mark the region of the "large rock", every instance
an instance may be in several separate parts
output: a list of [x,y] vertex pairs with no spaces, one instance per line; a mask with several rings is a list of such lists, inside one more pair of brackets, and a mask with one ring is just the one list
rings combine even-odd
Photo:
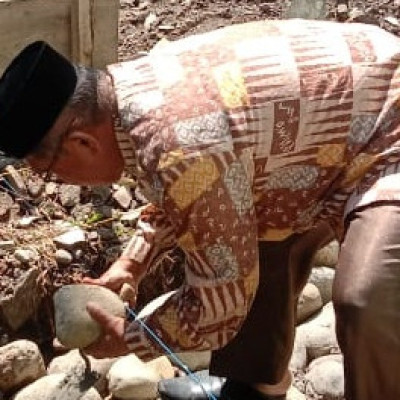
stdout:
[[315,392],[324,400],[331,400],[342,399],[344,395],[344,383],[343,360],[342,355],[337,354],[333,355],[328,355],[317,359],[312,362],[309,367],[309,370],[305,377],[311,384]]
[[326,266],[334,268],[338,262],[339,250],[339,244],[337,240],[333,240],[327,245],[318,251],[315,255],[312,263],[316,266]]
[[40,303],[41,297],[40,287],[38,283],[39,270],[36,268],[31,268],[20,276],[16,282],[13,293],[8,296],[0,297],[0,311],[2,319],[14,330],[18,329],[34,315]]
[[86,306],[89,301],[99,304],[103,309],[116,316],[125,318],[125,310],[124,305],[120,298],[113,292],[100,286],[78,284],[64,286],[56,292],[54,296],[55,316],[56,333],[57,337],[62,344],[69,348],[82,348],[86,347],[98,339],[101,334],[101,328],[99,324],[90,317],[86,310]]
[[[63,355],[54,358],[48,366],[47,370],[48,374],[70,373],[71,368],[78,368],[82,369],[85,365],[85,361],[80,354],[79,350],[75,349],[70,351]],[[97,359],[87,355],[90,365],[91,370],[97,377],[94,386],[98,391],[100,393],[105,393],[107,388],[107,381],[106,377],[110,368],[116,359],[112,358]]]
[[160,356],[146,363],[146,364],[149,368],[154,370],[158,375],[160,380],[161,379],[169,379],[174,377],[175,375],[175,369],[171,362],[167,356]]
[[7,392],[16,389],[41,377],[46,373],[44,362],[38,347],[35,343],[25,340],[19,340],[10,343],[4,346],[0,347],[0,391]]
[[13,400],[103,400],[95,388],[87,388],[78,384],[74,381],[71,382],[66,374],[55,374],[51,375],[45,376],[29,385],[17,393]]
[[324,305],[332,300],[332,290],[333,282],[335,275],[335,270],[331,268],[322,266],[320,267],[313,268],[311,274],[309,278],[309,283],[313,284],[318,288]]
[[323,306],[321,295],[317,287],[311,283],[307,283],[302,292],[299,299],[297,307],[297,321],[298,323],[302,322],[311,316],[319,311]]
[[160,378],[159,374],[149,367],[133,354],[121,358],[113,364],[108,374],[109,388],[110,392],[118,399],[129,399],[142,400],[155,399],[157,396],[157,389]]
[[[210,363],[211,357],[211,351],[201,351],[197,352],[185,352],[176,354],[179,359],[192,371],[198,371],[208,369]],[[173,362],[174,364],[174,360],[170,360]]]

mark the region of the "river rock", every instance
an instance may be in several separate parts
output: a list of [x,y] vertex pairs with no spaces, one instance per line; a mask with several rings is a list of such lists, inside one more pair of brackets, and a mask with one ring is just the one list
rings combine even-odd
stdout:
[[[50,374],[69,373],[72,368],[82,368],[85,366],[85,362],[78,349],[74,349],[63,355],[54,358],[48,366],[47,373]],[[91,370],[97,377],[94,387],[96,388],[99,393],[105,393],[107,388],[107,381],[106,377],[109,370],[112,365],[116,360],[115,358],[107,358],[97,359],[91,356],[87,356],[90,362],[90,366]]]
[[88,388],[88,389],[69,384],[66,374],[53,374],[51,375],[45,376],[31,384],[27,386],[19,392],[16,395],[13,400],[103,400],[95,388]]
[[319,290],[322,300],[323,304],[325,304],[332,300],[332,292],[333,282],[335,275],[335,270],[331,268],[322,266],[320,267],[313,268],[310,276],[308,282],[314,284]]
[[61,265],[67,265],[71,264],[73,260],[73,256],[66,250],[62,249],[58,249],[55,253],[55,258],[58,264]]
[[79,204],[80,200],[81,192],[81,187],[76,185],[60,185],[59,189],[59,193],[60,203],[65,207],[72,207],[78,204]]
[[129,399],[142,400],[155,399],[157,396],[157,389],[160,378],[159,374],[145,364],[136,355],[132,354],[127,356],[122,357],[117,361],[113,365],[110,369],[108,376],[109,388],[110,392],[118,399]]
[[329,400],[342,399],[344,395],[344,382],[343,361],[343,357],[339,353],[334,355],[328,355],[317,359],[312,362],[309,367],[309,370],[305,377],[310,383],[317,394],[321,396],[322,400]]
[[297,322],[301,322],[305,320],[317,312],[322,308],[323,304],[320,292],[316,286],[310,283],[307,283],[302,292],[299,299],[297,307]]
[[14,330],[18,329],[30,318],[34,315],[41,301],[41,289],[38,282],[39,272],[38,268],[30,268],[22,273],[14,285],[14,289],[12,294],[6,297],[0,297],[0,315],[2,320],[6,322],[8,326]]
[[339,250],[339,244],[337,240],[333,240],[328,244],[317,252],[314,257],[313,261],[313,265],[318,266],[326,266],[334,268],[338,262]]
[[103,309],[116,316],[125,318],[125,312],[124,305],[120,298],[112,291],[103,287],[92,285],[77,284],[64,286],[57,291],[54,296],[55,316],[56,334],[59,341],[65,346],[69,348],[83,348],[89,345],[98,339],[101,334],[101,328],[99,324],[90,317],[86,310],[86,304],[90,301],[99,304]]
[[0,391],[7,392],[16,389],[41,377],[46,373],[44,362],[38,347],[35,343],[27,340],[19,340],[10,343],[4,346],[0,347]]

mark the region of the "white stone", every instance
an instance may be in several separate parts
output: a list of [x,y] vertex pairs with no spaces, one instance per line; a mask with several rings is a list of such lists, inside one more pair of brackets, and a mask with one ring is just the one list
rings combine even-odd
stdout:
[[39,217],[35,216],[26,216],[28,217],[24,217],[17,221],[16,226],[22,228],[29,227],[33,225],[33,223],[39,219]]
[[158,375],[159,379],[169,379],[174,378],[175,374],[175,369],[170,361],[167,356],[160,356],[146,363],[146,366],[153,370]]
[[144,22],[144,28],[147,30],[149,30],[152,26],[158,22],[158,18],[156,14],[152,12],[146,17],[146,18]]
[[286,396],[286,400],[306,400],[306,396],[293,386],[291,386],[288,391]]
[[313,260],[313,265],[318,266],[322,266],[335,267],[338,261],[339,249],[339,244],[337,240],[333,240],[328,244],[317,252]]
[[43,359],[38,347],[35,343],[27,340],[19,340],[10,343],[4,346],[0,347],[0,390],[6,392],[25,384],[29,383],[45,375],[45,367]]
[[73,260],[73,256],[66,250],[62,249],[58,249],[55,254],[55,258],[58,264],[61,265],[67,265],[71,264]]
[[320,267],[313,268],[309,278],[308,282],[314,284],[318,288],[324,305],[332,300],[332,291],[333,283],[335,275],[335,270],[331,268],[322,266]]
[[[74,349],[63,355],[53,358],[53,359],[48,366],[47,373],[50,374],[69,373],[74,366],[82,368],[85,364],[84,360],[77,349]],[[97,359],[91,356],[87,356],[90,362],[91,371],[98,375],[98,378],[94,384],[99,393],[105,393],[107,388],[107,381],[106,377],[109,370],[112,365],[116,360],[115,358],[107,358]]]
[[183,363],[185,365],[192,371],[198,371],[208,369],[210,363],[211,357],[211,351],[201,351],[197,352],[187,352],[175,353],[178,357]]
[[109,390],[116,398],[123,399],[131,399],[140,400],[155,399],[157,396],[157,388],[160,378],[158,374],[144,363],[135,355],[132,354],[121,358],[113,364],[108,374]]
[[37,259],[38,255],[34,250],[30,249],[17,249],[16,251],[15,249],[14,256],[15,258],[22,263],[28,263]]
[[93,388],[86,390],[78,386],[74,387],[69,387],[69,385],[66,374],[54,374],[45,376],[31,384],[27,386],[17,393],[13,400],[100,400],[102,399],[98,392]]
[[14,248],[15,246],[15,242],[12,240],[6,240],[4,241],[0,241],[0,249],[3,250],[9,250]]
[[319,291],[317,287],[311,283],[307,283],[302,292],[299,299],[297,307],[297,322],[299,323],[305,320],[317,312],[322,308],[323,304],[321,296]]
[[112,197],[120,207],[124,209],[128,209],[130,205],[132,200],[132,196],[130,192],[126,187],[122,186],[121,186],[113,193]]
[[312,327],[306,331],[305,345],[307,350],[307,354],[308,362],[315,359],[335,352],[339,352],[339,348],[334,328],[316,326]]
[[389,23],[391,25],[396,27],[400,27],[400,22],[396,17],[392,16],[389,16],[385,18],[385,22]]
[[86,347],[98,339],[102,332],[99,324],[91,318],[86,310],[86,305],[89,301],[97,304],[106,311],[118,317],[125,318],[125,308],[121,299],[112,291],[103,287],[92,285],[76,284],[61,287],[54,295],[55,319],[56,334],[59,341],[65,346],[69,348],[82,348]]
[[46,195],[50,196],[56,194],[58,189],[57,184],[53,182],[48,182],[45,187],[45,191]]
[[310,364],[309,369],[305,377],[309,381],[316,393],[323,397],[321,398],[327,400],[343,398],[344,394],[344,381],[343,362],[342,355],[336,354],[334,355],[329,355],[321,357],[315,360]]
[[53,239],[54,243],[58,246],[67,249],[72,249],[77,246],[81,245],[85,243],[85,233],[82,229],[78,228],[75,228],[63,234],[58,236]]

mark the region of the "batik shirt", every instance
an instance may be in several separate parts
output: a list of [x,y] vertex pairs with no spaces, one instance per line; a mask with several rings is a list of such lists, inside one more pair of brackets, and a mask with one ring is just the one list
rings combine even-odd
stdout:
[[[400,198],[399,179],[394,179],[400,157],[400,42],[398,38],[370,25],[293,20],[258,22],[233,26],[159,46],[146,57],[108,67],[115,85],[122,128],[117,133],[126,162],[145,189],[152,203],[144,211],[135,236],[125,252],[147,266],[154,265],[162,254],[177,244],[187,255],[184,285],[146,315],[145,321],[175,351],[215,349],[226,344],[239,329],[252,303],[258,283],[258,240],[281,240],[293,233],[307,230],[321,220],[327,220],[339,231],[345,213],[357,207],[381,199],[377,188],[381,179],[392,178],[390,193],[384,191],[384,199]],[[126,329],[126,339],[131,349],[140,356],[151,357],[161,352],[136,321]]]

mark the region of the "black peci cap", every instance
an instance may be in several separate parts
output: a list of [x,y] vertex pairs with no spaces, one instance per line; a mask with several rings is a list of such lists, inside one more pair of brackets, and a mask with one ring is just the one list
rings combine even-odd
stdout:
[[37,41],[24,48],[14,59],[0,78],[0,149],[5,155],[19,158],[23,158],[31,152],[40,142],[52,126],[72,95],[76,87],[77,77],[73,64],[43,41]]

